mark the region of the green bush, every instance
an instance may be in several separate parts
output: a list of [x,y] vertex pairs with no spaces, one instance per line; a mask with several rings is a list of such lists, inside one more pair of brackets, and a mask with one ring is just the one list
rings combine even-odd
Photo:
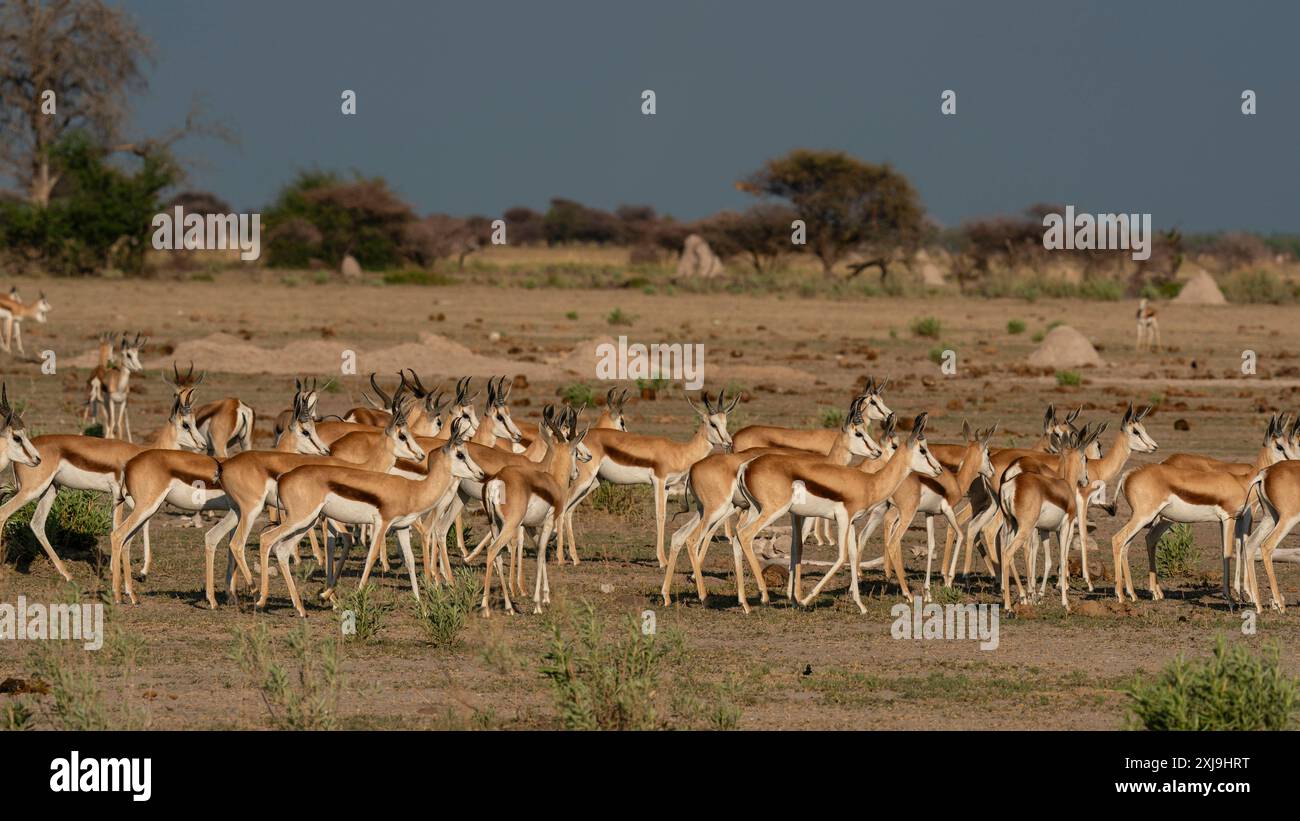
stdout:
[[644,635],[636,619],[628,617],[612,637],[591,604],[585,603],[568,620],[548,619],[548,645],[541,664],[541,673],[550,682],[562,725],[565,729],[586,730],[647,730],[663,727],[656,701],[659,682],[664,672],[665,661],[674,649],[670,641],[652,634]]
[[1026,329],[1026,324],[1022,320],[1014,319],[1007,322],[1007,332],[1012,335],[1017,335],[1023,333]]
[[391,604],[378,602],[376,598],[376,587],[371,583],[350,592],[344,596],[339,616],[341,620],[351,614],[351,624],[355,631],[350,637],[357,641],[368,643],[377,637],[382,628],[384,615],[393,608]]
[[337,640],[316,642],[311,638],[304,621],[285,637],[284,644],[288,661],[281,660],[273,649],[266,624],[260,621],[255,627],[236,631],[233,635],[232,658],[249,677],[252,685],[260,695],[272,726],[284,730],[326,730],[335,728],[340,680]]
[[1058,386],[1077,386],[1081,384],[1082,378],[1078,372],[1074,371],[1060,371],[1055,374],[1056,381]]
[[414,268],[388,272],[384,274],[383,280],[385,284],[394,285],[444,286],[454,284],[457,280],[447,275],[424,269]]
[[819,422],[821,428],[838,429],[843,425],[844,419],[844,413],[840,408],[828,407],[821,410]]
[[606,317],[606,322],[612,326],[631,326],[634,322],[634,317],[626,313],[620,308],[614,308]]
[[642,496],[640,488],[645,486],[629,485],[616,485],[608,483],[602,483],[590,496],[593,509],[624,518],[637,510]]
[[1258,270],[1238,272],[1221,283],[1221,289],[1229,302],[1242,303],[1288,304],[1296,301],[1296,290],[1272,271]]
[[[46,534],[52,544],[57,546],[61,554],[82,553],[96,550],[100,537],[107,538],[112,528],[111,508],[105,496],[97,491],[64,489],[58,492],[46,522]],[[40,555],[44,552],[29,525],[37,503],[33,502],[16,511],[4,526],[3,545],[0,549],[0,560]],[[6,501],[13,495],[11,490],[6,490],[0,497],[0,502]]]
[[1195,545],[1191,526],[1184,524],[1179,524],[1173,526],[1162,535],[1157,545],[1156,556],[1157,571],[1160,575],[1169,577],[1189,574],[1195,567],[1196,557]]
[[573,383],[561,389],[560,396],[568,404],[576,408],[580,408],[584,406],[593,406],[597,403],[594,389],[585,383]]
[[424,579],[420,600],[416,604],[416,613],[430,643],[441,648],[453,648],[460,644],[460,636],[468,621],[469,616],[481,598],[482,588],[478,575],[473,569],[461,567],[454,570],[452,583],[437,586]]
[[914,319],[910,326],[912,333],[917,336],[938,339],[941,332],[941,321],[933,316]]
[[1274,647],[1259,654],[1252,652],[1243,640],[1229,644],[1221,636],[1216,643],[1211,659],[1190,662],[1180,655],[1152,681],[1136,681],[1128,692],[1131,699],[1130,726],[1152,730],[1283,730],[1292,726],[1296,709],[1300,702],[1300,683],[1281,669],[1278,649]]

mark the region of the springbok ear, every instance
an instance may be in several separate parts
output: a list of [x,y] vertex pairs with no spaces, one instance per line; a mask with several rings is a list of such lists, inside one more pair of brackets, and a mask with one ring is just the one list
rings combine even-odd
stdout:
[[1044,434],[1049,433],[1055,422],[1055,409],[1053,404],[1050,404],[1046,407],[1043,419],[1043,428]]
[[1064,420],[1067,425],[1072,425],[1078,417],[1083,409],[1082,406],[1068,413]]
[[1126,408],[1121,424],[1122,426],[1126,427],[1134,420],[1134,409],[1131,401],[1129,402]]
[[962,428],[962,435],[964,440],[968,443],[972,442],[976,439],[968,420],[963,419]]
[[882,423],[882,438],[891,438],[895,432],[897,421],[896,413],[890,413]]

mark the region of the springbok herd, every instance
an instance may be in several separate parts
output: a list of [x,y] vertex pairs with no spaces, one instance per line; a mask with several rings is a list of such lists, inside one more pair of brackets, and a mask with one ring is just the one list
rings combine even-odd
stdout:
[[[938,516],[949,524],[940,567],[944,584],[952,584],[963,547],[967,574],[977,548],[987,571],[1000,580],[1004,607],[1011,607],[1011,579],[1021,602],[1037,601],[1046,593],[1055,536],[1060,603],[1069,609],[1069,547],[1079,537],[1081,576],[1091,592],[1086,515],[1094,505],[1115,516],[1121,496],[1131,512],[1111,543],[1116,597],[1135,599],[1128,553],[1131,541],[1145,528],[1152,598],[1162,599],[1154,554],[1161,534],[1176,523],[1218,522],[1222,533],[1223,593],[1230,605],[1241,596],[1262,610],[1254,557],[1262,556],[1275,609],[1285,608],[1273,569],[1272,552],[1300,518],[1300,418],[1271,417],[1255,461],[1243,464],[1185,452],[1123,472],[1130,455],[1158,450],[1142,423],[1150,409],[1129,407],[1102,449],[1109,421],[1078,426],[1078,410],[1060,418],[1048,405],[1040,439],[1028,448],[990,448],[995,429],[964,429],[963,442],[936,445],[927,441],[925,413],[902,425],[882,399],[887,381],[873,382],[850,402],[839,429],[805,429],[752,425],[730,434],[727,420],[739,397],[686,397],[699,425],[688,442],[628,432],[624,414],[627,391],[610,390],[595,422],[582,423],[583,410],[547,405],[540,425],[514,421],[510,411],[511,380],[489,379],[481,417],[468,376],[450,394],[426,388],[413,370],[404,370],[391,396],[370,376],[375,396],[342,417],[322,418],[316,411],[321,386],[298,380],[291,407],[277,415],[275,450],[253,449],[254,410],[236,398],[195,405],[203,375],[173,367],[168,422],[148,444],[133,444],[127,413],[131,374],[141,371],[141,336],[103,336],[99,364],[87,382],[85,421],[101,421],[106,437],[60,434],[32,437],[0,388],[1,469],[12,462],[18,489],[0,509],[0,529],[17,510],[36,501],[30,527],[59,574],[72,578],[45,533],[46,520],[60,487],[108,493],[113,512],[110,561],[112,595],[136,603],[129,547],[137,533],[143,537],[142,580],[150,567],[149,521],[167,503],[186,512],[225,511],[204,537],[206,600],[215,609],[214,566],[218,545],[230,534],[225,582],[231,599],[252,582],[244,544],[263,510],[272,522],[260,532],[259,608],[268,602],[272,551],[297,614],[307,615],[289,566],[304,535],[326,577],[321,599],[330,603],[352,541],[369,545],[359,585],[364,586],[377,559],[387,568],[386,535],[396,534],[413,595],[421,596],[409,531],[418,532],[427,584],[450,582],[449,531],[467,564],[485,550],[482,612],[490,614],[495,568],[506,612],[525,594],[523,550],[527,533],[538,556],[532,596],[536,613],[550,600],[546,553],[553,535],[557,560],[580,563],[572,519],[581,502],[602,482],[653,487],[656,555],[665,572],[661,596],[668,605],[679,554],[686,547],[698,596],[706,599],[701,562],[720,525],[732,545],[738,603],[748,613],[744,561],[765,604],[770,600],[754,538],[787,513],[792,535],[785,595],[806,606],[847,562],[853,599],[865,614],[858,583],[863,548],[883,522],[882,569],[912,601],[902,559],[901,540],[917,512],[924,513],[928,542],[924,597],[929,600]],[[806,537],[837,544],[838,555],[810,592],[802,593],[802,545]],[[693,516],[664,543],[668,488],[685,484]],[[467,505],[484,510],[491,532],[467,551],[461,522]],[[1015,562],[1023,547],[1028,590]]]

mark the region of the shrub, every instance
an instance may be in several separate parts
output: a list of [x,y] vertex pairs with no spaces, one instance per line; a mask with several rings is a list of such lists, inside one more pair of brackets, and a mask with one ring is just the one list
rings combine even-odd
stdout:
[[1241,271],[1226,279],[1222,284],[1222,290],[1228,301],[1235,303],[1252,303],[1287,304],[1296,301],[1296,291],[1270,270],[1258,270]]
[[1026,325],[1022,320],[1014,319],[1007,322],[1007,332],[1012,335],[1017,335],[1023,333],[1026,329]]
[[910,328],[914,335],[936,339],[940,336],[941,330],[941,324],[940,320],[934,317],[915,318],[912,322]]
[[[108,501],[96,491],[66,489],[58,492],[46,523],[46,533],[51,543],[59,546],[61,553],[97,551],[98,540],[112,530],[112,516]],[[44,552],[29,525],[37,502],[32,502],[14,513],[5,525],[0,555],[0,560],[5,560],[12,549],[15,558],[38,555]],[[12,491],[4,492],[4,501],[12,496]]]
[[607,323],[612,326],[629,326],[633,324],[635,318],[625,312],[620,308],[616,308],[607,315],[606,318]]
[[235,631],[231,656],[249,677],[262,700],[272,725],[277,729],[304,730],[326,730],[336,727],[336,714],[340,682],[337,641],[313,642],[304,622],[286,636],[284,645],[290,660],[286,663],[275,657],[265,623],[258,623],[254,628]]
[[946,350],[949,350],[942,344],[930,348],[928,355],[931,361],[936,364],[941,364]]
[[441,286],[454,284],[456,280],[452,277],[429,270],[417,268],[386,272],[383,278],[384,284],[395,285],[408,285]]
[[354,639],[364,643],[372,641],[382,629],[384,615],[393,608],[391,604],[378,602],[375,598],[376,588],[372,583],[349,592],[343,599],[342,608],[339,614],[341,619],[347,619],[354,631],[350,634]]
[[1136,681],[1128,692],[1131,699],[1130,726],[1154,730],[1282,730],[1290,727],[1300,698],[1300,683],[1281,669],[1278,650],[1275,646],[1259,654],[1252,652],[1245,642],[1227,643],[1223,637],[1218,637],[1211,659],[1190,662],[1180,655],[1151,682]]
[[831,407],[822,409],[819,421],[821,428],[827,428],[838,429],[843,425],[844,419],[844,412],[838,408]]
[[1058,386],[1077,386],[1081,384],[1082,378],[1078,372],[1074,371],[1060,371],[1056,373],[1056,381]]
[[1192,528],[1185,524],[1176,524],[1164,533],[1157,544],[1156,559],[1157,572],[1164,576],[1172,576],[1185,575],[1195,568],[1196,554]]
[[433,585],[426,579],[422,584],[421,599],[414,605],[422,627],[431,643],[439,648],[452,648],[460,644],[460,636],[476,603],[481,599],[482,588],[477,573],[471,569],[462,567],[455,570],[451,584]]
[[638,510],[640,495],[639,486],[633,485],[616,485],[608,483],[602,483],[590,496],[593,509],[624,518]]
[[594,389],[586,383],[573,383],[562,388],[559,395],[568,404],[576,408],[580,408],[584,406],[593,406],[597,403]]
[[664,663],[673,648],[670,642],[658,636],[643,634],[636,620],[628,616],[613,637],[608,636],[605,625],[590,603],[585,603],[566,621],[550,618],[548,645],[541,664],[541,673],[550,682],[562,726],[567,729],[588,730],[643,730],[659,728],[662,724],[656,704],[657,687],[663,672]]

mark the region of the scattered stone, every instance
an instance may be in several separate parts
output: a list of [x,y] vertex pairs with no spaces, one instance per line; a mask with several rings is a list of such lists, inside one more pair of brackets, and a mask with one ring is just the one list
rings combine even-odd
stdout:
[[340,266],[340,272],[345,278],[352,279],[356,279],[362,277],[363,273],[362,269],[358,261],[350,254],[344,257]]

